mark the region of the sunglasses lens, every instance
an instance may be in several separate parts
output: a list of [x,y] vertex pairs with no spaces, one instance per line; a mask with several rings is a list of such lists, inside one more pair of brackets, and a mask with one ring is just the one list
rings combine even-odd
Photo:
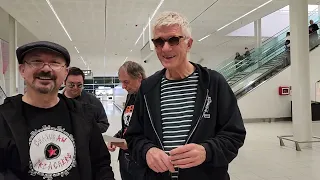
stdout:
[[163,39],[159,38],[154,40],[153,41],[153,42],[156,48],[157,47],[163,47],[163,46],[165,42]]
[[178,45],[180,41],[180,38],[178,37],[172,37],[169,39],[168,40],[169,45],[174,46]]

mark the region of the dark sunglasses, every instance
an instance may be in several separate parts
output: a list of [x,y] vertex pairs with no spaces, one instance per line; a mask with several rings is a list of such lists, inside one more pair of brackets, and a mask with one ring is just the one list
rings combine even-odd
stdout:
[[179,45],[181,37],[182,38],[184,38],[184,36],[173,36],[175,37],[171,37],[167,39],[160,38],[162,37],[156,39],[152,39],[153,44],[154,42],[155,47],[163,47],[165,43],[165,42],[169,42],[167,43],[171,46],[174,46]]

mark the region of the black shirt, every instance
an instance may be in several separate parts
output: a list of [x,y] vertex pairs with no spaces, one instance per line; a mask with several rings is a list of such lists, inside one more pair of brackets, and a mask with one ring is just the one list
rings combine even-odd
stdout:
[[106,132],[109,126],[109,124],[107,116],[105,112],[105,110],[100,100],[92,94],[87,92],[84,89],[81,93],[81,95],[74,98],[72,99],[75,99],[83,103],[86,103],[95,106],[96,109],[99,115],[100,116],[96,117],[96,122],[97,122],[100,129],[101,134],[102,133]]
[[73,134],[71,119],[65,103],[61,99],[58,104],[51,108],[46,109],[35,107],[26,103],[23,103],[23,112],[28,126],[29,134],[29,156],[30,154],[29,164],[28,179],[34,180],[51,179],[55,180],[80,179],[76,161],[76,145],[72,134]]

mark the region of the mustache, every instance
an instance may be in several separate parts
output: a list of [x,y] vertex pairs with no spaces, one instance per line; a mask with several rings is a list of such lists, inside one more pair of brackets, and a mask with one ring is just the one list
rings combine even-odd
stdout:
[[49,78],[53,80],[56,80],[57,77],[54,75],[50,73],[52,72],[47,72],[41,71],[41,72],[34,74],[34,78],[45,77]]

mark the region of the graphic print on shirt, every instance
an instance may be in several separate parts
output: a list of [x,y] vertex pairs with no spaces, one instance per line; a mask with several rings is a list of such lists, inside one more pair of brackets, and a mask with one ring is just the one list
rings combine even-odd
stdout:
[[123,133],[122,135],[124,135],[126,132],[127,128],[129,125],[132,115],[134,109],[134,105],[129,105],[131,106],[127,106],[123,114],[123,117],[124,127],[125,125]]
[[55,177],[62,177],[67,176],[72,168],[76,166],[76,155],[75,142],[73,136],[65,131],[65,129],[59,126],[57,128],[49,126],[44,126],[38,130],[32,131],[29,140],[30,151],[29,149],[30,156],[30,160],[29,165],[30,170],[29,173],[33,176],[39,175],[43,177],[43,179],[51,180]]
[[130,126],[129,125],[132,115],[134,109],[134,105],[129,105],[131,106],[127,106],[124,112],[123,117],[124,122],[126,126]]

